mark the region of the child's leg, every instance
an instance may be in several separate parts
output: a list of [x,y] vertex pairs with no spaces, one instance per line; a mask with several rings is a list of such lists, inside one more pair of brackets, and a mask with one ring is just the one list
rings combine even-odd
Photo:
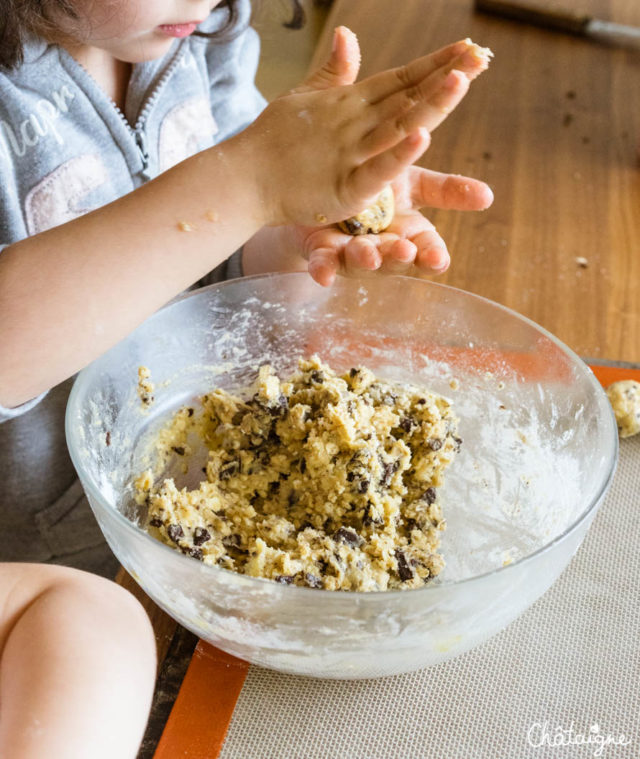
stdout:
[[155,644],[151,626],[142,607],[129,593],[113,583],[90,574],[58,566],[27,564],[0,564],[0,756],[15,759],[41,759],[45,757],[63,757],[67,759],[134,759],[144,731],[153,690],[155,669]]

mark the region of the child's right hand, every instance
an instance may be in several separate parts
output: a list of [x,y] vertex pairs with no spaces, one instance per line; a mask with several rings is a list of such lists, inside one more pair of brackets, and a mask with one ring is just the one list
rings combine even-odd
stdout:
[[377,74],[353,85],[357,72],[357,62],[341,77],[342,85],[334,86],[331,75],[332,60],[359,59],[356,37],[348,29],[341,27],[336,30],[333,55],[328,64],[297,89],[276,99],[240,137],[248,165],[245,170],[256,177],[263,218],[266,224],[297,224],[316,226],[339,221],[361,211],[391,182],[420,157],[429,145],[429,134],[466,94],[468,82],[487,67],[490,53],[467,40],[455,43],[402,67]]

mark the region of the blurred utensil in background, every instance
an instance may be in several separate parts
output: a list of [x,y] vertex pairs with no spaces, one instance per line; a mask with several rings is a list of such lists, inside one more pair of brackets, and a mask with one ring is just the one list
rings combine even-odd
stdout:
[[588,14],[553,6],[546,7],[516,0],[475,0],[475,9],[481,12],[575,35],[590,38],[611,45],[630,47],[640,50],[640,27],[621,24],[595,18]]

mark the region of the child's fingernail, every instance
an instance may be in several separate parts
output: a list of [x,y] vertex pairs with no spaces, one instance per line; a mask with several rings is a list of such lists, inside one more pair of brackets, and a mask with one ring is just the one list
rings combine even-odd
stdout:
[[332,43],[332,54],[336,54],[338,47],[339,31],[340,27],[336,27],[334,30],[333,34]]
[[449,262],[449,254],[445,251],[441,250],[439,251],[434,251],[431,256],[431,267],[434,272],[439,273],[443,272],[448,268]]

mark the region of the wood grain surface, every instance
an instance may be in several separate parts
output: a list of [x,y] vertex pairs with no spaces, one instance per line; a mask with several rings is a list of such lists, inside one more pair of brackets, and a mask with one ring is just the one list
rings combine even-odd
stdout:
[[[611,48],[595,42],[474,12],[472,0],[366,0],[335,0],[311,67],[326,59],[333,27],[343,23],[358,34],[363,54],[361,77],[403,63],[467,35],[496,53],[490,69],[475,82],[465,100],[433,135],[433,142],[421,164],[437,170],[479,177],[491,184],[496,197],[492,208],[482,213],[426,211],[450,247],[452,267],[438,280],[505,304],[541,324],[582,355],[639,362],[640,356],[640,52]],[[640,26],[639,0],[543,1],[545,6],[568,7],[607,19]],[[586,269],[576,259],[587,259]]]

